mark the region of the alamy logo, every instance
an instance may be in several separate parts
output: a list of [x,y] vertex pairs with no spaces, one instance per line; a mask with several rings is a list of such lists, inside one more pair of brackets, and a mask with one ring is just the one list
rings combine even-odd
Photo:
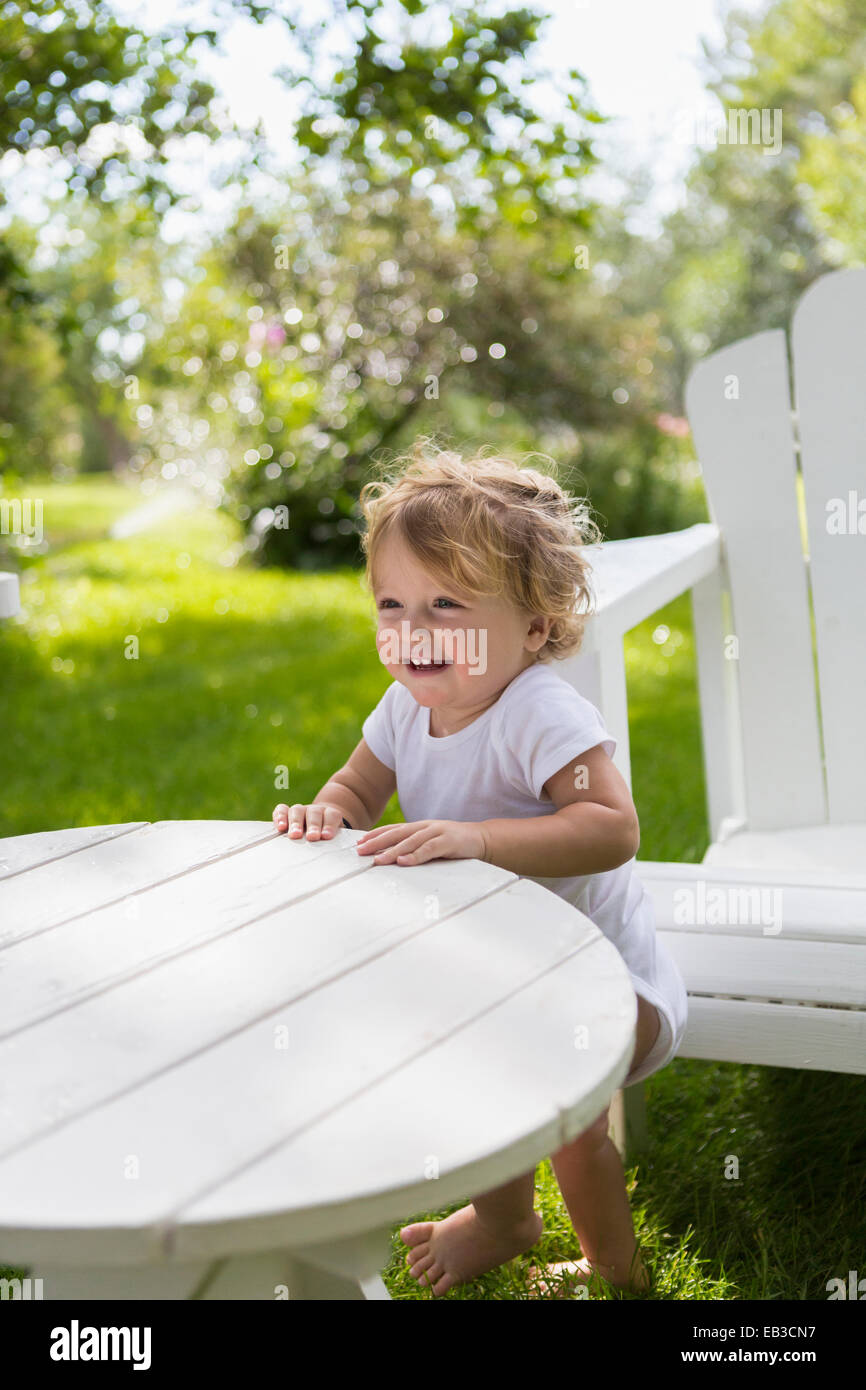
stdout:
[[69,1327],[57,1326],[51,1332],[50,1357],[56,1361],[132,1361],[134,1370],[150,1369],[151,1362],[151,1327],[110,1327],[80,1326],[77,1319],[73,1319]]
[[485,674],[487,667],[487,628],[436,629],[431,640],[429,632],[412,630],[410,621],[403,619],[399,630],[395,627],[380,628],[377,644],[380,661],[386,665],[404,664],[409,659],[416,663],[458,663],[469,667],[469,674]]
[[862,1301],[866,1300],[866,1278],[858,1278],[858,1270],[848,1270],[847,1288],[843,1278],[833,1278],[827,1282],[826,1287],[829,1297],[828,1301],[839,1300],[853,1300]]
[[686,109],[679,113],[674,122],[673,135],[679,142],[712,148],[720,144],[738,145],[756,145],[762,147],[764,155],[779,155],[783,143],[782,108],[753,108],[731,107],[724,111]]
[[0,534],[17,536],[26,542],[32,541],[38,545],[43,541],[43,499],[16,499],[0,498]]
[[763,935],[777,935],[782,929],[782,890],[778,888],[708,886],[707,881],[696,880],[695,887],[684,887],[674,891],[674,922],[678,925],[761,925]]

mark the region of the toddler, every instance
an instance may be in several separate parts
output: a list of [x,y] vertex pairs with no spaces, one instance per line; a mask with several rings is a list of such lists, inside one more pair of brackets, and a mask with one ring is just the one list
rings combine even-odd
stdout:
[[[554,663],[579,649],[590,598],[583,545],[599,536],[582,503],[571,501],[553,477],[482,452],[467,460],[420,439],[390,477],[363,486],[365,574],[378,611],[377,651],[394,680],[362,725],[363,736],[344,766],[321,788],[313,804],[279,805],[273,813],[277,831],[312,840],[334,837],[344,823],[364,831],[356,847],[376,864],[410,866],[441,858],[477,858],[531,879],[575,904],[614,943],[628,967],[638,1010],[631,1070],[622,1085],[634,1084],[666,1065],[678,1050],[685,1027],[687,1004],[683,979],[656,934],[650,899],[632,870],[639,843],[639,822],[627,785],[610,760],[616,745],[596,708],[555,672]],[[618,1289],[647,1290],[650,1282],[636,1243],[621,1159],[610,1139],[606,1109],[586,1131],[550,1157],[584,1259],[550,1267],[569,1281],[587,1282],[594,1270]],[[539,1238],[543,1221],[534,1208],[534,1170],[482,1195],[443,1221],[413,1223],[401,1229],[411,1273],[438,1296],[529,1249]],[[374,827],[396,789],[406,822]]]

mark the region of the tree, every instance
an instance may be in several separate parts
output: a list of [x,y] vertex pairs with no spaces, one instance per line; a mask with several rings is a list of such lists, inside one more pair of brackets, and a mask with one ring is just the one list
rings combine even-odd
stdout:
[[668,220],[658,271],[665,316],[678,350],[680,387],[693,362],[706,352],[766,328],[785,326],[795,303],[814,279],[839,265],[863,262],[863,214],[866,210],[866,175],[863,154],[866,131],[866,86],[862,77],[866,48],[862,0],[824,0],[808,7],[795,0],[776,0],[762,16],[752,16],[733,10],[726,20],[725,40],[717,51],[707,49],[708,89],[722,102],[721,130],[740,129],[738,113],[765,112],[781,127],[781,145],[777,153],[767,152],[759,141],[722,141],[702,154],[689,177],[687,203]]
[[[357,558],[357,498],[371,456],[393,445],[445,389],[508,399],[514,410],[555,415],[565,394],[573,411],[578,377],[557,347],[557,332],[537,333],[543,320],[552,328],[557,296],[575,281],[575,240],[586,233],[592,212],[580,184],[594,162],[587,128],[601,118],[585,103],[583,78],[573,69],[560,120],[546,121],[525,101],[522,89],[540,77],[529,61],[541,18],[525,8],[494,17],[486,4],[455,5],[436,39],[423,32],[424,6],[412,0],[393,5],[390,35],[377,28],[381,8],[359,0],[334,7],[350,22],[347,58],[330,80],[323,78],[316,33],[301,36],[310,66],[307,106],[295,134],[305,153],[304,210],[294,206],[287,220],[242,218],[231,241],[233,255],[274,334],[287,325],[292,376],[302,367],[307,386],[292,382],[290,402],[281,401],[273,359],[260,381],[262,417],[286,422],[258,461],[252,448],[232,490],[249,518],[258,518],[264,556],[308,564]],[[291,526],[281,527],[277,498],[291,496]],[[588,385],[583,400],[599,415],[599,404]]]
[[[6,0],[0,32],[0,68],[5,100],[0,106],[0,150],[39,151],[54,161],[64,160],[68,188],[109,202],[120,195],[138,194],[144,203],[164,208],[179,196],[165,175],[169,142],[196,132],[215,140],[231,125],[215,100],[214,88],[197,74],[196,45],[216,43],[219,32],[175,23],[153,36],[122,22],[100,0]],[[259,8],[237,2],[232,8],[261,16]]]

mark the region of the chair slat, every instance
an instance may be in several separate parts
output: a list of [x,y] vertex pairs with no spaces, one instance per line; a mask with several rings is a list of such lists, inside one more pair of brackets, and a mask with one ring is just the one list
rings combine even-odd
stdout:
[[822,766],[806,574],[796,502],[796,470],[784,332],[777,330],[758,334],[710,355],[693,370],[686,388],[686,406],[707,488],[712,520],[722,528],[738,649],[738,678],[747,817],[752,830],[821,823],[827,819]]
[[677,1057],[826,1071],[861,1075],[866,1074],[866,1011],[799,1006],[696,996],[690,996],[688,1022]]
[[842,271],[820,278],[803,296],[793,318],[792,347],[808,534],[828,797],[828,819],[834,823],[866,819],[866,738],[862,735],[866,698],[866,513],[860,522],[857,505],[866,494],[866,269]]
[[[763,869],[637,860],[635,868],[652,901],[658,930],[715,933],[763,937],[765,925],[786,942],[803,941],[849,943],[866,948],[866,877],[769,866]],[[781,933],[774,931],[781,922]]]
[[866,944],[853,945],[831,941],[791,941],[779,936],[753,938],[716,932],[682,930],[659,932],[659,937],[677,964],[689,993],[730,995],[792,1003],[817,1004],[866,1009]]

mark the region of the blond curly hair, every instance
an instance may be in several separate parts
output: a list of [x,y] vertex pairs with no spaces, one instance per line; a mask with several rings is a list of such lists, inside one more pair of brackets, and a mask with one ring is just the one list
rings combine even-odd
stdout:
[[560,660],[580,649],[586,620],[592,611],[591,570],[582,547],[601,541],[601,532],[590,516],[586,499],[572,500],[551,474],[522,466],[498,454],[486,456],[484,447],[469,459],[432,443],[429,436],[417,437],[409,453],[376,466],[382,476],[362,486],[359,501],[366,524],[360,543],[366,558],[365,585],[373,592],[376,556],[385,537],[396,532],[431,576],[472,596],[501,595],[521,610],[553,619],[548,640],[536,655],[538,661]]

